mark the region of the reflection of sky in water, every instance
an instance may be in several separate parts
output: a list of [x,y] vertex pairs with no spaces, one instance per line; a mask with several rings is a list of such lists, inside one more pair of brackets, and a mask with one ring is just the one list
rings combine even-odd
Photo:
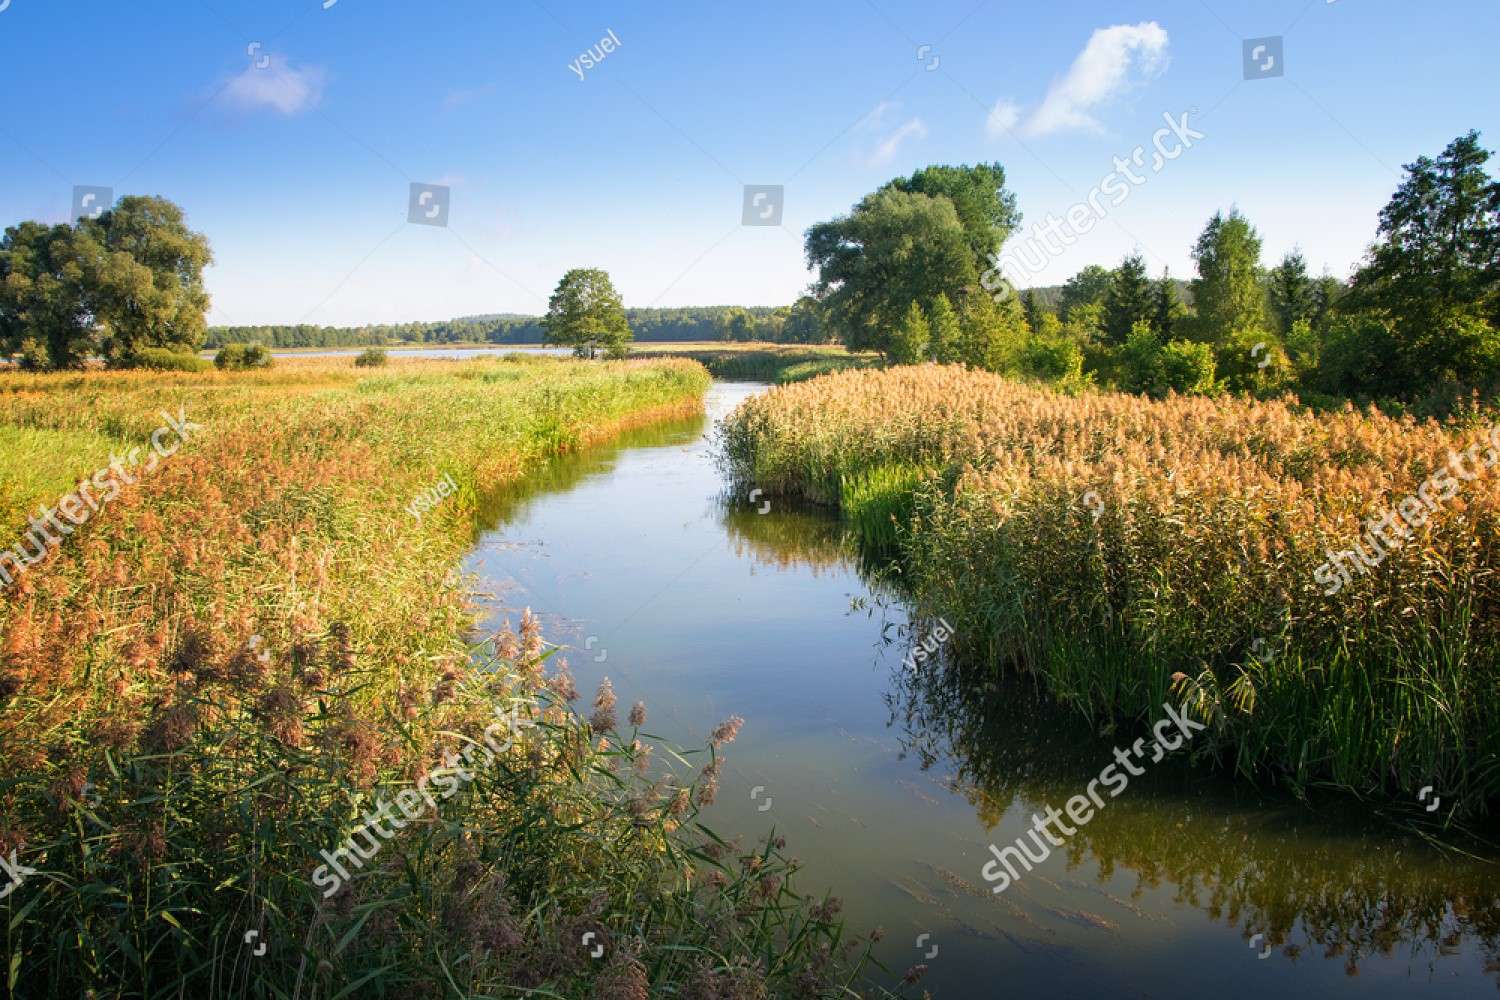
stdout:
[[[949,671],[903,674],[902,613],[859,577],[831,521],[812,512],[726,510],[701,419],[633,431],[616,445],[560,460],[490,508],[495,529],[484,534],[468,564],[492,599],[496,622],[529,605],[542,616],[548,639],[561,643],[586,701],[602,676],[610,676],[622,703],[647,702],[648,730],[682,746],[697,746],[723,717],[742,714],[747,724],[733,747],[718,802],[703,818],[721,834],[743,833],[748,847],[773,826],[807,867],[800,888],[841,896],[852,931],[885,928],[877,956],[897,974],[939,946],[923,984],[940,997],[983,997],[1039,991],[1048,996],[1492,996],[1498,975],[1484,970],[1500,927],[1500,880],[1476,864],[1436,856],[1412,842],[1346,832],[1377,826],[1364,814],[1319,826],[1317,812],[1164,764],[1152,768],[1048,859],[997,898],[979,875],[990,843],[1011,843],[1046,802],[1060,807],[1109,761],[1111,744],[1032,700],[1024,689],[955,684]],[[707,400],[711,416],[721,416],[758,387],[719,383]],[[1278,946],[1265,961],[1247,943],[1257,932]]]

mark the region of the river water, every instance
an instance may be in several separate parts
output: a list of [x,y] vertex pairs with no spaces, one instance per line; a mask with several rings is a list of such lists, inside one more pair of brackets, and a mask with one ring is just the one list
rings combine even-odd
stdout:
[[1500,879],[1494,866],[1398,833],[1397,821],[1337,802],[1308,806],[1166,760],[1152,767],[1005,892],[995,896],[981,874],[992,844],[1004,847],[1031,829],[1031,817],[1082,792],[1134,734],[1113,739],[1054,711],[1027,686],[969,680],[958,664],[906,668],[906,618],[894,589],[864,576],[832,519],[820,513],[725,503],[709,437],[713,422],[764,385],[714,383],[704,417],[637,430],[605,447],[562,458],[496,500],[466,568],[478,576],[492,626],[534,608],[550,641],[562,642],[586,704],[601,677],[611,678],[623,708],[640,699],[649,707],[647,730],[677,745],[698,746],[731,713],[746,720],[705,823],[752,848],[773,826],[804,865],[799,890],[839,896],[851,932],[883,928],[872,979],[890,986],[916,962],[929,966],[921,985],[938,997],[1493,997],[1500,980]]

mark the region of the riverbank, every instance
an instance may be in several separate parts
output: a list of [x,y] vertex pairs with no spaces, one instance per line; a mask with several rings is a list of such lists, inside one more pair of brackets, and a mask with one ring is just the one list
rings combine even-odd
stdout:
[[[708,376],[690,362],[608,363],[483,359],[368,371],[312,362],[252,373],[0,375],[0,434],[6,435],[0,520],[19,531],[38,504],[54,504],[114,456],[149,443],[164,410],[197,425],[189,444],[165,458],[15,580],[0,604],[0,743],[6,759],[0,853],[25,870],[0,904],[9,921],[3,956],[11,995],[277,992],[542,990],[569,996],[635,996],[649,989],[770,989],[808,975],[829,986],[847,976],[823,954],[839,932],[833,914],[792,894],[791,865],[773,843],[750,849],[723,846],[698,823],[737,727],[729,721],[693,753],[658,747],[657,760],[678,763],[649,773],[643,708],[602,684],[589,709],[573,712],[574,682],[531,618],[473,647],[465,642],[475,616],[456,562],[472,543],[484,498],[547,460],[640,425],[700,411]],[[416,517],[409,508],[439,482],[454,486]]]
[[[1195,399],[1150,400],[1101,392],[1072,397],[953,367],[924,366],[831,376],[750,402],[729,421],[724,451],[738,491],[804,499],[842,509],[869,545],[894,546],[903,577],[924,610],[954,623],[953,650],[999,671],[1016,670],[1037,677],[1054,698],[1103,726],[1144,724],[1167,698],[1184,701],[1209,725],[1202,751],[1245,777],[1282,779],[1295,789],[1329,781],[1352,792],[1408,802],[1442,797],[1441,819],[1483,813],[1500,791],[1494,763],[1500,756],[1496,564],[1500,557],[1500,476],[1453,474],[1451,489],[1422,489],[1453,451],[1489,450],[1483,428],[1466,431],[1354,412],[1308,416],[1280,403]],[[1417,522],[1404,536],[1389,534],[1381,556],[1342,576],[1329,564],[1334,555],[1369,542],[1367,518],[1398,508]]]

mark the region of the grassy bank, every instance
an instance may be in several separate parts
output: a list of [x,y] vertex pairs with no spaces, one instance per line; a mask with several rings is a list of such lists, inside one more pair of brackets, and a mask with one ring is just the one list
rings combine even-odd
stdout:
[[[1093,394],[1071,397],[949,366],[838,374],[745,403],[726,426],[725,457],[740,486],[842,507],[868,544],[896,546],[902,574],[925,611],[945,616],[955,627],[960,651],[997,669],[1016,668],[1037,676],[1055,697],[1100,722],[1133,723],[1155,717],[1166,699],[1188,700],[1212,728],[1201,746],[1246,775],[1280,775],[1296,785],[1328,781],[1363,794],[1409,796],[1428,784],[1444,791],[1445,812],[1481,811],[1500,793],[1500,584],[1500,472],[1485,465],[1500,457],[1482,428],[1467,431],[1347,411],[1310,417],[1283,403]],[[1460,476],[1410,510],[1421,524],[1371,568],[1331,570],[1330,553],[1355,550],[1376,518],[1406,501],[1456,452],[1475,447],[1471,481]]]
[[740,344],[664,345],[632,345],[632,354],[693,360],[705,366],[715,378],[734,381],[752,381],[788,384],[809,379],[825,373],[850,369],[872,367],[879,362],[876,355],[851,354],[840,345],[786,345],[745,343]]
[[[606,687],[579,713],[566,667],[530,622],[471,647],[465,641],[474,616],[453,568],[472,540],[482,496],[556,455],[640,423],[698,410],[708,376],[689,362],[599,364],[492,360],[401,364],[369,374],[338,362],[300,362],[256,373],[0,375],[0,520],[12,545],[41,504],[51,506],[118,455],[133,483],[92,491],[90,515],[0,594],[0,853],[31,869],[1,902],[5,991],[12,996],[344,995],[731,996],[779,995],[800,982],[836,994],[849,975],[835,963],[836,909],[795,897],[778,844],[726,845],[700,822],[738,723],[732,719],[693,753],[653,745],[641,707],[627,710]],[[198,425],[173,455],[142,461],[163,412]]]

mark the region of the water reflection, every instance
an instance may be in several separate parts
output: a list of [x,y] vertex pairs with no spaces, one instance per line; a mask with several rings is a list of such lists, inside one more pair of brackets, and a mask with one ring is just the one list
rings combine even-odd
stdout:
[[[1123,872],[1134,878],[1133,900],[1149,889],[1171,887],[1174,901],[1202,911],[1292,959],[1340,960],[1351,977],[1373,956],[1435,966],[1440,960],[1477,952],[1488,974],[1500,981],[1500,877],[1495,865],[1433,846],[1348,802],[1321,803],[1315,808],[1257,792],[1169,761],[1139,777],[1067,843],[1068,868],[1095,866],[1101,885]],[[919,671],[894,671],[887,702],[905,752],[914,755],[925,769],[951,767],[950,785],[966,797],[987,829],[993,830],[1013,807],[1026,816],[1078,793],[1108,760],[1116,740],[1102,737],[1054,707],[1025,681],[993,682],[982,673],[949,662]]]

